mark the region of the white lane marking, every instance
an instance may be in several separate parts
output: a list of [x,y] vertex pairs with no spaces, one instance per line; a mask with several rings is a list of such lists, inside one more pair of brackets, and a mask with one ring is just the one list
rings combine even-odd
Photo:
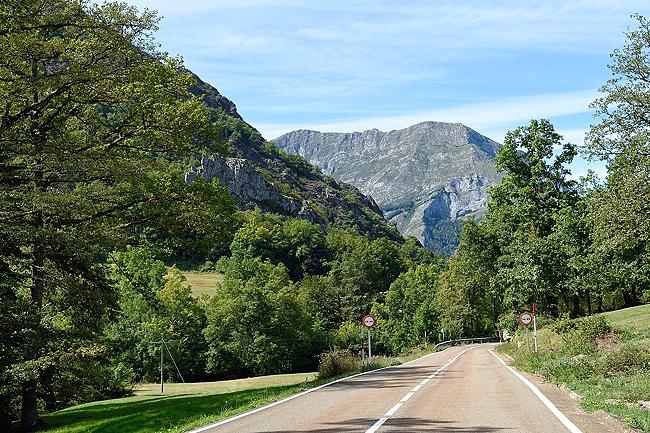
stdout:
[[539,389],[526,378],[503,361],[497,354],[490,350],[490,353],[496,357],[502,365],[506,367],[511,372],[524,383],[559,420],[571,433],[583,433],[580,429],[561,412]]
[[[413,390],[408,393],[396,404],[381,418],[370,427],[365,433],[373,433],[377,432],[382,425],[408,400],[420,389],[424,386],[421,384],[416,386]],[[441,373],[460,357],[463,354],[469,350],[471,350],[474,348],[469,348],[462,351],[451,358],[441,367],[437,370],[425,380],[429,380],[435,376]]]
[[425,379],[420,383],[423,385],[424,385],[430,381],[432,379],[427,378]]
[[365,432],[367,433],[374,433],[389,419],[386,417],[382,417],[370,428]]
[[231,422],[259,412],[270,408],[323,388],[343,381],[349,379],[387,369],[397,367],[397,368],[423,359],[433,355],[442,353],[454,347],[452,346],[441,351],[432,353],[408,362],[397,366],[391,366],[360,373],[333,381],[304,391],[293,395],[286,398],[255,409],[217,422],[186,432],[189,433],[200,433],[205,431]]
[[403,404],[402,402],[399,402],[393,406],[385,415],[387,417],[389,417],[393,415]]

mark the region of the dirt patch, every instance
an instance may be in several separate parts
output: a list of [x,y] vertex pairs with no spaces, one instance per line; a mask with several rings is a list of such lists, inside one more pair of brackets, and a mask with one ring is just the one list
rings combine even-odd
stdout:
[[597,337],[595,340],[598,350],[602,352],[607,352],[613,350],[620,343],[620,339],[614,332],[610,332],[605,335]]

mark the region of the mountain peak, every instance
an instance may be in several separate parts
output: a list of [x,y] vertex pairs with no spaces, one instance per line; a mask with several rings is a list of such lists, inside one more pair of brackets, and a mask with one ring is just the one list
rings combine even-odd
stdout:
[[456,236],[462,219],[474,215],[481,216],[487,203],[487,189],[499,179],[493,160],[501,145],[460,123],[426,121],[401,129],[384,132],[378,129],[371,129],[360,132],[322,132],[302,129],[285,134],[272,141],[282,149],[301,156],[318,166],[327,174],[356,186],[364,193],[372,196],[383,211],[387,219],[395,223],[402,234],[415,236],[431,249],[449,255],[457,242]]

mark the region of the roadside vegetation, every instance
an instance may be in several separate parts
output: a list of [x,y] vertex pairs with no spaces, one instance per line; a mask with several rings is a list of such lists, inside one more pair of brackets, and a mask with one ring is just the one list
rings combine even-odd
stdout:
[[581,406],[588,411],[602,410],[617,416],[631,427],[650,432],[650,304],[605,314],[570,320],[557,320],[539,331],[539,350],[537,354],[528,348],[521,331],[513,342],[500,346],[498,350],[512,357],[514,366],[524,371],[539,374],[556,384],[564,384],[581,396]]

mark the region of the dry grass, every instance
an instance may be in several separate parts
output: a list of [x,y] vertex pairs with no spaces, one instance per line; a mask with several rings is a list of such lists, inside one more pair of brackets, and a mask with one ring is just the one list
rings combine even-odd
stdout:
[[[298,373],[296,374],[289,374],[266,376],[214,382],[186,383],[174,383],[164,384],[164,395],[201,394],[218,394],[238,391],[299,384],[315,380],[317,375],[316,373]],[[142,384],[135,388],[134,393],[137,396],[145,396],[160,395],[160,383]]]
[[224,280],[224,274],[213,272],[182,272],[192,289],[193,296],[198,297],[204,294],[211,296],[216,292],[216,286]]

